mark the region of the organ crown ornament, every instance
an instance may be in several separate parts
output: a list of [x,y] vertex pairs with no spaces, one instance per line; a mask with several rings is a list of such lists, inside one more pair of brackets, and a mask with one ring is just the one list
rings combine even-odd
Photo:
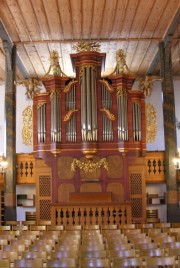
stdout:
[[126,74],[130,73],[130,71],[126,63],[126,56],[123,50],[122,49],[118,49],[120,50],[117,50],[116,55],[116,66],[114,70],[111,74],[111,75],[114,74]]
[[50,65],[50,66],[46,74],[46,76],[49,75],[57,75],[65,77],[67,76],[62,70],[59,63],[59,55],[57,51],[53,50],[50,54],[50,59],[49,57]]
[[73,48],[77,51],[75,52],[92,51],[99,52],[100,50],[100,46],[98,42],[81,42],[77,43]]

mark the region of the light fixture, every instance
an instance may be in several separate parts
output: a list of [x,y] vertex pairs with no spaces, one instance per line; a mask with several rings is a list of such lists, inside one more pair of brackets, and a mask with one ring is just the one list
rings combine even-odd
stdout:
[[180,170],[180,149],[178,149],[178,157],[174,158],[173,163],[174,163],[174,167],[176,170]]
[[8,165],[8,163],[5,158],[3,153],[0,153],[0,170],[1,174],[5,173]]

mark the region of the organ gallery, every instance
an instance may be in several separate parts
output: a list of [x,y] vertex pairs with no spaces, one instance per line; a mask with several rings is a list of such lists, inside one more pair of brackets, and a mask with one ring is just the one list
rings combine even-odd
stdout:
[[136,77],[128,68],[123,50],[117,50],[114,72],[106,76],[101,75],[105,67],[106,54],[99,52],[99,45],[92,43],[84,43],[84,47],[79,43],[76,48],[76,53],[70,55],[75,77],[69,77],[63,73],[59,63],[59,54],[55,51],[50,53],[50,66],[46,75],[41,80],[45,88],[45,93],[37,92],[33,99],[33,145],[34,153],[38,166],[36,170],[37,212],[37,220],[50,220],[55,224],[103,224],[114,223],[119,224],[135,222],[144,222],[146,212],[145,201],[144,158],[146,151],[145,97],[144,93],[137,89],[132,89]]

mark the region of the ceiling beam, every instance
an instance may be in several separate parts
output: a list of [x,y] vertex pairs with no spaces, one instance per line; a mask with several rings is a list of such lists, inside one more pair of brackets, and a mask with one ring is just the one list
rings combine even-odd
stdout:
[[[13,43],[16,45],[22,45],[35,44],[52,43],[69,43],[86,42],[120,42],[124,41],[127,42],[136,41],[159,42],[163,41],[162,38],[111,38],[113,39],[107,38],[101,38],[99,39],[72,39],[54,40],[44,40],[26,41],[18,41]],[[180,40],[180,38],[175,38],[176,40]]]
[[[5,41],[9,43],[7,44],[11,47],[12,47],[16,44],[13,44],[7,32],[6,31],[4,26],[1,20],[0,21],[0,39],[1,37],[2,41]],[[18,68],[22,75],[25,79],[29,78],[29,75],[26,69],[18,55],[17,53],[16,58],[16,64]]]
[[[180,40],[180,37],[176,38],[172,38],[175,31],[177,27],[177,26],[180,22],[180,9],[178,9],[177,13],[176,13],[170,26],[165,36],[162,41],[165,45],[169,40],[170,38],[178,40]],[[160,60],[160,55],[159,50],[158,50],[149,68],[147,72],[147,75],[151,75],[156,67]]]

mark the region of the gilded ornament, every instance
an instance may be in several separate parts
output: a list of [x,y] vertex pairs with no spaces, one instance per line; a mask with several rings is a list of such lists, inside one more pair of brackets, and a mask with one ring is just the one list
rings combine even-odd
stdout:
[[130,71],[126,63],[126,56],[123,50],[121,49],[119,49],[116,53],[116,66],[114,70],[110,75],[115,74],[126,74],[130,73]]
[[22,113],[23,120],[22,127],[22,143],[26,145],[32,145],[33,138],[33,134],[32,119],[32,108],[33,107],[29,106],[27,107],[26,108]]
[[156,81],[162,81],[162,79],[158,76],[146,76],[144,77],[138,77],[137,80],[139,83],[139,85],[138,86],[141,91],[143,91],[144,95],[147,97],[148,95],[148,98],[151,94],[153,87],[153,82]]
[[46,104],[46,102],[44,100],[43,102],[39,102],[37,105],[37,109],[40,109],[42,106]]
[[74,113],[78,112],[78,110],[76,109],[72,109],[68,111],[68,112],[64,117],[63,121],[66,122],[70,121],[71,118]]
[[114,90],[112,86],[111,86],[107,80],[103,79],[98,81],[100,81],[100,83],[104,84],[106,88],[110,93],[114,92]]
[[110,121],[114,121],[115,119],[115,115],[111,113],[108,109],[104,108],[100,109],[100,111],[104,113]]
[[50,100],[52,100],[52,99],[56,93],[60,99],[61,97],[61,90],[57,88],[54,89],[51,89],[50,94]]
[[123,96],[127,95],[127,88],[120,86],[116,88],[117,94],[117,96],[120,96],[125,95]]
[[28,78],[30,79],[19,81],[14,81],[15,85],[24,85],[22,86],[26,87],[26,91],[25,95],[27,96],[27,100],[28,99],[34,100],[33,99],[35,95],[36,94],[40,92],[42,88],[40,87],[42,84],[42,82],[35,78]]
[[50,65],[50,66],[46,74],[45,75],[45,76],[50,75],[57,75],[65,77],[67,76],[62,70],[59,63],[59,55],[57,51],[55,50],[53,50],[50,54],[50,59],[49,57]]
[[68,83],[65,87],[63,91],[65,94],[69,92],[72,86],[78,82],[78,81],[73,79],[73,80]]
[[157,135],[157,127],[156,112],[152,104],[148,103],[146,105],[146,141],[147,143],[151,143],[154,142]]
[[96,66],[92,64],[84,64],[80,66],[79,76],[80,78],[81,79],[84,73],[84,71],[86,68],[90,68],[95,71],[96,71]]
[[71,171],[75,172],[76,168],[80,168],[79,169],[84,171],[86,173],[92,173],[94,172],[102,166],[107,170],[108,170],[108,161],[107,163],[106,158],[102,158],[102,159],[95,163],[90,160],[86,162],[81,162],[80,160],[76,159],[74,159],[71,165]]
[[75,52],[85,52],[85,51],[87,52],[92,51],[99,52],[100,50],[100,44],[97,42],[89,42],[81,41],[83,42],[79,42],[72,48],[75,50],[77,51]]

